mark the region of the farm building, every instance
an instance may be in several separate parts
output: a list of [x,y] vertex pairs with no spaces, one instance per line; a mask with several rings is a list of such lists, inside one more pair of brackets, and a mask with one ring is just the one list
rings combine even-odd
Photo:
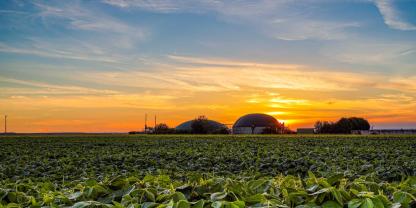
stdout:
[[239,118],[234,124],[232,128],[233,132],[233,134],[252,134],[273,133],[278,133],[282,131],[283,125],[280,123],[273,117],[269,115],[263,114],[248,114]]
[[313,128],[298,128],[297,130],[297,134],[315,134],[315,129]]
[[[225,125],[216,121],[210,120],[206,120],[205,127],[209,132],[207,133],[215,133],[227,128]],[[192,133],[193,129],[192,128],[192,124],[194,121],[195,120],[191,120],[184,122],[179,125],[175,128],[175,131],[181,133]]]

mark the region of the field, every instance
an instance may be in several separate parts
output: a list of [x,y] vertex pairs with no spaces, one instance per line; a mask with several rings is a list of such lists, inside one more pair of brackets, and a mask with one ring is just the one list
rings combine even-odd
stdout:
[[160,136],[130,135],[68,135],[66,136],[26,136],[4,137],[0,138],[0,207],[40,207],[44,206],[57,207],[62,206],[85,207],[176,207],[180,208],[197,207],[375,207],[416,207],[416,136],[345,136],[341,135],[329,136],[244,136],[216,135],[206,136],[164,135]]

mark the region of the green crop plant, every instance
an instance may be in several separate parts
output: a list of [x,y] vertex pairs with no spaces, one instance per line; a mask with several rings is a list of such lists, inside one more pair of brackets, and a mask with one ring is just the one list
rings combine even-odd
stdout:
[[153,176],[149,175],[141,179],[134,177],[124,177],[106,178],[100,182],[90,179],[80,182],[75,182],[64,185],[27,181],[3,184],[0,190],[0,207],[110,207],[125,208],[130,207],[163,208],[167,207],[178,208],[201,208],[205,207],[222,208],[259,207],[335,208],[339,207],[358,208],[385,208],[398,207],[409,208],[415,206],[416,182],[416,177],[409,177],[402,181],[388,183],[369,177],[361,177],[354,180],[349,180],[339,175],[327,178],[317,177],[310,172],[308,177],[302,178],[291,176],[284,176],[257,178],[244,178],[206,177],[195,178],[191,181],[182,181],[172,180],[167,176]]
[[411,208],[416,207],[416,137],[410,136],[298,135],[245,135],[239,136],[227,135],[68,135],[64,136],[10,136],[0,138],[0,207],[61,207],[194,208],[286,207],[309,208],[381,208]]

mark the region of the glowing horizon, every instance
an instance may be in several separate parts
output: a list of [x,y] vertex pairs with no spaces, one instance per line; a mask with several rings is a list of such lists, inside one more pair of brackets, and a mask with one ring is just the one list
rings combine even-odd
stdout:
[[383,0],[357,1],[259,1],[255,3],[247,1],[182,1],[168,0],[151,2],[135,0],[69,1],[42,0],[30,2],[2,1],[0,7],[0,114],[8,116],[9,131],[18,132],[123,132],[141,130],[144,125],[144,113],[149,114],[149,124],[153,124],[152,117],[157,114],[158,121],[172,127],[201,115],[226,124],[233,124],[240,116],[250,113],[266,113],[285,123],[293,130],[299,127],[312,127],[317,120],[335,121],[342,117],[363,116],[376,128],[416,128],[416,12],[416,2]]

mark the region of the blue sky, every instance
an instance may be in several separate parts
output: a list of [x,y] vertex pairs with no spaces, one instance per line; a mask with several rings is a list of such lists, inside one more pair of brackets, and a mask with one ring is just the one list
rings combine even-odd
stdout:
[[[13,114],[17,121],[26,123],[16,129],[23,131],[46,131],[69,130],[98,131],[110,130],[122,131],[135,126],[120,122],[132,113],[137,117],[147,111],[164,115],[168,124],[175,125],[182,120],[203,114],[231,124],[241,113],[260,112],[270,113],[299,126],[308,126],[318,118],[333,120],[341,116],[356,114],[365,116],[381,127],[415,126],[416,87],[416,0],[354,0],[242,1],[199,0],[195,1],[169,0],[152,1],[132,0],[60,1],[29,1],[8,0],[0,2],[0,95],[3,113]],[[102,123],[99,116],[84,116],[91,108],[98,114],[115,117],[120,126],[109,123]],[[369,104],[381,105],[386,108],[367,109]],[[44,109],[49,109],[66,113],[59,116]],[[140,123],[142,118],[128,122]],[[69,128],[75,121],[80,123]],[[235,104],[242,107],[235,110]]]

